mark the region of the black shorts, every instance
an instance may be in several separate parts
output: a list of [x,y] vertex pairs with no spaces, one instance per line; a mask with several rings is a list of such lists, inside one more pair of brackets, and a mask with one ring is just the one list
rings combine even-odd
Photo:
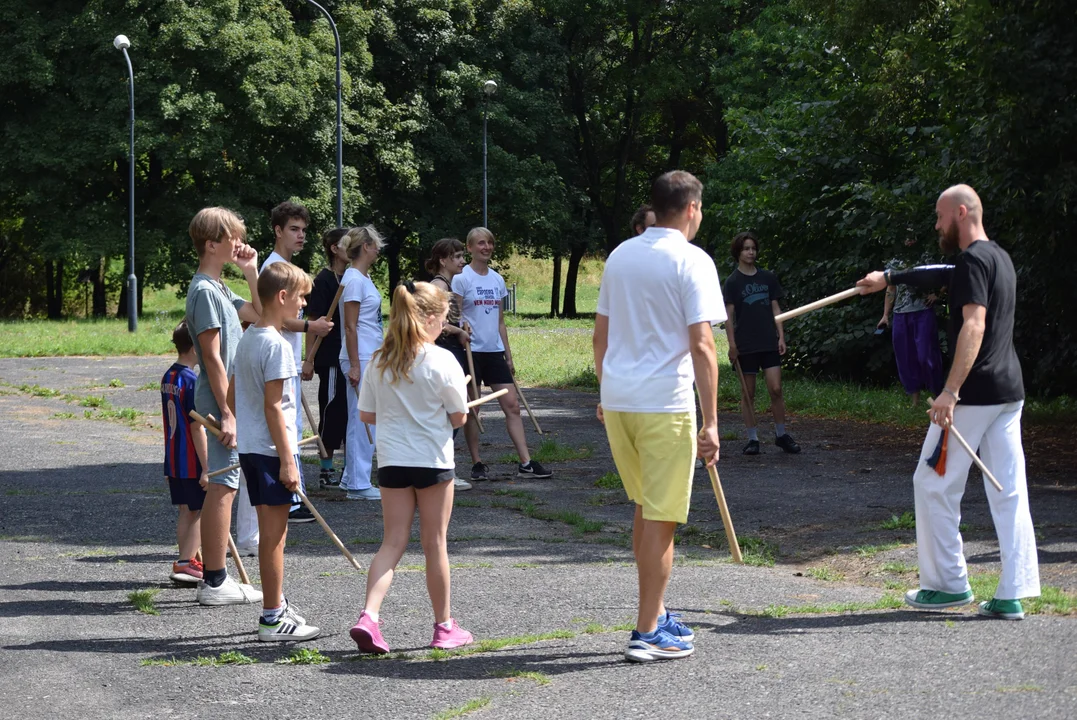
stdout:
[[[280,481],[280,461],[279,457],[248,453],[239,455],[241,469],[246,480],[251,506],[265,505],[270,506],[290,506],[299,502],[298,497],[284,486]],[[299,456],[293,456],[298,470],[302,472]]]
[[315,369],[319,379],[318,399],[319,407],[319,426],[318,431],[324,445],[329,450],[337,450],[345,444],[348,419],[346,390],[348,379],[341,370],[338,363],[333,366]]
[[759,352],[738,354],[738,359],[742,372],[746,375],[756,375],[760,369],[765,370],[771,368],[780,367],[780,356],[777,350]]
[[483,383],[492,388],[496,385],[513,385],[513,377],[503,352],[472,352],[475,374],[475,382],[480,388]]
[[198,479],[176,478],[169,477],[168,482],[172,505],[186,505],[189,510],[194,511],[201,510],[203,506],[206,492],[199,484]]
[[409,488],[422,489],[429,488],[441,483],[453,481],[455,474],[454,469],[446,469],[422,467],[387,466],[378,468],[378,484],[380,488],[403,489]]

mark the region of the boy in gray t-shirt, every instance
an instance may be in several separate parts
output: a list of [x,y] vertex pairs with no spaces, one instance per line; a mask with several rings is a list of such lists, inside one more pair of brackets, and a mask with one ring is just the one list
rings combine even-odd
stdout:
[[[189,232],[199,258],[199,265],[188,291],[186,307],[187,320],[201,371],[195,388],[195,410],[204,416],[212,415],[220,425],[219,441],[208,441],[208,468],[210,473],[236,465],[236,420],[227,403],[228,377],[241,331],[240,321],[254,322],[259,319],[260,305],[257,295],[257,253],[245,243],[246,231],[242,218],[226,208],[212,207],[201,210],[190,223]],[[229,578],[225,569],[225,548],[230,526],[232,502],[240,481],[238,469],[210,478],[202,514],[201,539],[204,561],[203,580],[198,584],[197,601],[204,605],[244,604],[260,601],[262,594],[249,585],[242,585]],[[252,292],[253,302],[245,302],[221,281],[224,266],[233,262],[243,273]]]
[[309,276],[291,263],[276,263],[266,268],[258,279],[258,294],[262,307],[261,319],[246,331],[239,343],[230,375],[229,400],[234,404],[236,420],[244,430],[239,437],[239,460],[244,474],[251,503],[257,510],[260,539],[258,550],[263,589],[263,610],[259,621],[258,640],[263,642],[308,640],[319,636],[319,629],[306,623],[289,604],[283,594],[283,557],[290,508],[300,487],[301,474],[296,433],[296,383],[298,372],[291,346],[280,334],[285,318],[296,318],[312,286]]

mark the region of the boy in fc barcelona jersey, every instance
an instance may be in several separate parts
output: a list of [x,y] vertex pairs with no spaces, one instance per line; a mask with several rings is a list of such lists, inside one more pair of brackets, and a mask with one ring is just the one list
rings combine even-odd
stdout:
[[194,393],[196,376],[192,369],[197,360],[193,347],[193,342],[184,319],[174,330],[172,338],[179,358],[162,377],[161,392],[165,447],[164,472],[169,486],[172,504],[178,506],[177,537],[179,548],[179,558],[173,565],[170,578],[176,582],[196,583],[203,577],[202,564],[196,557],[200,542],[200,515],[206,493],[204,489],[209,479],[205,476],[207,445],[205,430],[199,425],[191,421],[189,414],[194,408]]

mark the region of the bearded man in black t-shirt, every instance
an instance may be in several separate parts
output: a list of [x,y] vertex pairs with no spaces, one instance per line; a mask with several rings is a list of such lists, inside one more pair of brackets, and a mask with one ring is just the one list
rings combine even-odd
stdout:
[[800,447],[785,430],[785,406],[781,383],[780,357],[786,352],[783,328],[773,318],[782,312],[778,301],[785,295],[776,274],[756,266],[760,242],[752,232],[741,232],[733,238],[730,250],[737,266],[725,281],[722,292],[728,318],[725,325],[731,366],[739,364],[745,383],[745,391],[742,398],[742,414],[748,433],[748,441],[742,452],[746,455],[759,455],[760,446],[753,412],[757,374],[762,371],[770,397],[775,426],[775,444],[787,453],[800,453]]
[[981,615],[1014,620],[1025,617],[1020,599],[1040,595],[1036,542],[1029,509],[1020,421],[1024,396],[1021,370],[1013,342],[1016,277],[1013,263],[1004,249],[988,239],[983,227],[981,201],[971,186],[959,185],[947,189],[936,202],[936,216],[941,248],[945,254],[960,252],[954,266],[926,266],[903,272],[872,272],[856,284],[872,293],[895,283],[922,287],[950,286],[950,343],[954,357],[943,391],[935,398],[928,413],[932,421],[914,477],[914,486],[920,589],[907,592],[905,602],[919,609],[940,609],[974,602],[968,578],[960,531],[960,505],[972,459],[961,449],[949,453],[941,477],[927,461],[933,454],[944,428],[952,424],[974,449],[978,447],[982,460],[1003,486],[1003,492],[985,486],[1000,545],[1002,572],[993,600],[979,603]]

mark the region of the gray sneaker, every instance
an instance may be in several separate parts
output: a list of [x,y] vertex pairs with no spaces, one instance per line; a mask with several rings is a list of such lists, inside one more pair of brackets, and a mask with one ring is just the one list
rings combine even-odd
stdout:
[[226,577],[225,581],[219,586],[215,588],[208,585],[203,581],[199,582],[196,595],[197,600],[199,604],[209,606],[217,606],[260,603],[263,598],[262,592],[247,584],[238,583],[230,577]]
[[347,500],[356,500],[377,501],[381,499],[380,489],[373,487],[363,489],[357,490],[348,490],[346,497]]

